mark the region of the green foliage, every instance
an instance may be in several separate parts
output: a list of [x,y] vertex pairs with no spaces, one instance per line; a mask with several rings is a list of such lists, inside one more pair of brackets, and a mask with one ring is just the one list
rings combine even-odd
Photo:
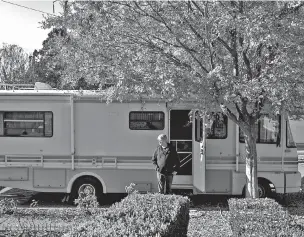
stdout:
[[31,57],[31,62],[30,69],[32,73],[32,79],[36,82],[44,82],[50,84],[54,88],[60,88],[62,87],[60,79],[63,68],[63,64],[57,56],[60,49],[55,42],[57,38],[58,40],[64,36],[64,30],[60,28],[53,28],[49,33],[47,38],[43,42],[43,46],[40,50],[36,50],[32,53]]
[[99,204],[97,200],[97,197],[94,195],[89,194],[81,193],[81,195],[79,195],[78,199],[75,199],[74,202],[80,210],[81,211],[85,214],[87,214],[91,215],[95,213],[96,213],[96,208],[100,207],[99,206]]
[[0,48],[0,82],[5,83],[24,83],[22,84],[30,83],[32,82],[30,76],[30,71],[28,70],[30,65],[30,62],[28,54],[20,47],[16,45],[12,44],[13,45],[7,44],[3,44]]
[[133,194],[138,194],[138,189],[137,191],[134,187],[135,185],[136,184],[132,183],[130,185],[125,187],[125,189],[128,194],[128,195]]
[[[56,39],[59,58],[64,65],[62,79],[67,83],[75,82],[81,78],[92,84],[99,83],[103,84],[108,80],[114,81],[117,86],[117,97],[131,93],[158,94],[167,99],[186,99],[190,96],[200,103],[209,101],[211,106],[222,104],[239,113],[246,115],[245,110],[254,116],[263,108],[266,100],[272,105],[269,110],[275,112],[280,110],[282,101],[293,109],[295,100],[301,100],[299,96],[303,87],[302,70],[303,60],[300,55],[303,50],[301,25],[303,24],[302,4],[298,2],[285,4],[277,2],[186,2],[182,1],[172,2],[160,2],[134,1],[122,2],[101,1],[103,2],[74,2],[69,4],[65,16],[48,17],[42,26],[46,28],[68,29],[66,34]],[[236,111],[236,105],[243,110]]]
[[187,198],[174,195],[150,194],[140,195],[142,194],[137,194],[133,195],[129,195],[124,199],[122,201],[111,206],[104,214],[96,216],[95,220],[87,222],[79,226],[75,226],[75,229],[71,232],[65,235],[66,237],[75,236],[86,236],[90,237],[95,236],[154,236],[158,234],[161,236],[186,236],[189,219],[189,199]]
[[11,198],[5,198],[1,200],[0,201],[0,215],[7,214],[12,214],[16,211],[17,207],[17,201]]
[[230,211],[243,210],[253,209],[256,210],[260,210],[277,209],[282,210],[282,206],[273,199],[268,198],[262,199],[251,199],[253,198],[241,199],[232,198],[228,200],[228,202]]

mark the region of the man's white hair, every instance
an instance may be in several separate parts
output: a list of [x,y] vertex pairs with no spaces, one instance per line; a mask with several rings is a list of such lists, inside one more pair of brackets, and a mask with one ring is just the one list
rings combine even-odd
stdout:
[[159,140],[167,140],[167,136],[164,134],[160,134],[157,139],[157,140],[161,141]]

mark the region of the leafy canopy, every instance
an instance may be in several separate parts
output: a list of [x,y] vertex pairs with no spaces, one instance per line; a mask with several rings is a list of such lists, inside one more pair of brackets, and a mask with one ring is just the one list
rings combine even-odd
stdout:
[[[292,111],[301,108],[303,85],[303,2],[236,2],[168,1],[93,2],[72,2],[61,17],[47,17],[42,26],[46,28],[56,27],[66,29],[66,37],[57,37],[57,45],[60,49],[60,59],[65,67],[61,77],[65,83],[76,83],[79,78],[85,78],[88,83],[115,83],[117,87],[111,88],[109,98],[123,98],[131,93],[136,94],[159,95],[170,100],[184,100],[191,97],[197,101],[199,105],[222,105],[222,110],[230,116],[235,122],[246,121],[251,118],[256,121],[264,110],[275,114],[281,110],[283,103],[288,111]],[[265,107],[266,102],[271,105]]]

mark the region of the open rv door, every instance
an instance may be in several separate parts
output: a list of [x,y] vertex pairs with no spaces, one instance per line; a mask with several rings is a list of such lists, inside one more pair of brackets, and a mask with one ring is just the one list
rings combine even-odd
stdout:
[[205,118],[204,116],[202,120],[196,110],[195,115],[192,119],[193,119],[193,134],[192,132],[193,140],[193,185],[197,190],[199,192],[205,192],[206,172],[206,135]]

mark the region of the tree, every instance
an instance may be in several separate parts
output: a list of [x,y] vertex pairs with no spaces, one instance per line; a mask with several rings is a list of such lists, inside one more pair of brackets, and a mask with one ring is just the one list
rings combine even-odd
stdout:
[[43,47],[39,50],[35,50],[30,57],[31,62],[30,67],[31,72],[32,70],[33,77],[35,82],[44,82],[50,84],[54,88],[62,88],[61,79],[61,74],[63,70],[63,66],[59,56],[60,52],[60,48],[56,44],[57,38],[63,38],[65,33],[63,29],[59,28],[53,28],[49,33],[47,38],[42,43]]
[[29,66],[29,58],[27,54],[22,48],[16,45],[3,44],[1,48],[0,49],[0,81],[3,83],[30,83],[30,81],[27,75],[28,70]]
[[47,39],[44,40],[42,49],[34,51],[30,57],[30,69],[33,73],[34,81],[39,82],[44,82],[50,85],[54,88],[63,89],[88,89],[95,90],[99,88],[99,84],[92,85],[92,84],[86,82],[83,78],[79,78],[75,81],[70,82],[66,82],[62,81],[62,74],[64,70],[64,62],[60,59],[61,53],[60,55],[61,48],[55,43],[59,40],[64,39],[66,33],[64,28],[53,28],[48,35]]
[[251,197],[257,198],[257,175],[256,124],[265,112],[273,118],[284,111],[288,112],[301,108],[303,85],[303,2],[249,2],[245,1],[213,2],[206,1],[150,2],[146,1],[116,2],[73,2],[65,16],[47,18],[43,27],[65,27],[68,33],[66,39],[57,42],[61,49],[61,59],[65,62],[64,80],[68,82],[75,81],[82,75],[87,81],[104,83],[109,79],[115,82],[116,87],[110,90],[109,97],[122,99],[124,94],[135,93],[151,95],[160,94],[164,98],[172,100],[183,100],[193,96],[204,113],[211,110],[215,105],[220,107],[223,113],[239,126],[244,134],[246,150],[246,162],[247,194]]

